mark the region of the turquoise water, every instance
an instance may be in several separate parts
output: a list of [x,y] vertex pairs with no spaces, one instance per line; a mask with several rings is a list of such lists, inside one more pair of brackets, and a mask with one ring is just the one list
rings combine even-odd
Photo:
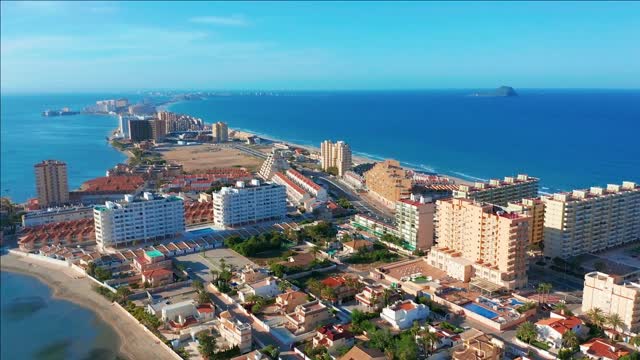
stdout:
[[486,318],[490,319],[494,319],[499,316],[498,315],[498,314],[492,311],[478,305],[474,303],[469,303],[463,306],[464,308],[480,315]]
[[107,360],[116,359],[118,344],[117,334],[91,311],[64,300],[53,299],[51,289],[33,277],[2,271],[0,275],[1,294],[0,299],[0,334],[0,359],[41,360],[76,359],[83,360]]
[[114,95],[57,95],[3,96],[1,111],[1,196],[9,196],[15,201],[21,202],[36,195],[33,165],[45,159],[61,160],[67,163],[69,183],[70,189],[76,189],[85,181],[98,176],[104,176],[107,169],[126,159],[124,155],[111,147],[105,139],[118,125],[118,119],[112,116],[92,115],[83,115],[52,117],[42,117],[40,113],[44,110],[65,107],[78,110],[100,99],[117,97]]
[[239,96],[215,97],[202,101],[192,101],[173,104],[171,110],[203,118],[207,122],[226,121],[231,128],[250,130],[274,138],[317,147],[325,139],[341,139],[350,143],[354,152],[377,159],[394,158],[411,167],[471,179],[486,179],[524,173],[541,178],[542,191],[549,192],[616,183],[626,180],[640,182],[640,149],[638,145],[640,130],[640,90],[525,90],[516,89],[521,96],[510,98],[486,97],[469,97],[473,90],[384,92],[292,93],[287,96]]

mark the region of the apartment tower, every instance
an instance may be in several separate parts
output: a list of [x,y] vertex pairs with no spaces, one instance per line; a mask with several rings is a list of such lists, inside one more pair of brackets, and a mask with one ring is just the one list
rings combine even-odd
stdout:
[[255,179],[248,184],[242,181],[238,181],[235,187],[224,187],[219,191],[212,194],[214,217],[214,224],[219,227],[238,227],[264,221],[277,220],[282,220],[286,215],[286,190],[284,186],[273,184],[263,184],[259,180]]
[[124,201],[116,202],[107,201],[104,205],[94,206],[94,219],[97,245],[102,248],[123,245],[128,246],[137,241],[158,240],[173,237],[185,231],[184,204],[183,199],[175,196],[157,196],[152,193],[146,192],[139,199],[131,195],[124,195]]
[[545,204],[541,198],[527,198],[517,202],[509,202],[505,210],[526,214],[532,217],[532,221],[530,229],[529,240],[530,244],[542,244],[544,237],[544,224]]
[[453,197],[458,198],[463,198],[472,199],[481,202],[485,202],[501,206],[506,206],[508,202],[517,202],[525,198],[534,198],[538,196],[539,179],[531,177],[527,175],[520,174],[515,177],[505,177],[504,180],[493,179],[488,182],[476,182],[473,186],[467,185],[460,185],[458,189],[453,192]]
[[386,160],[382,162],[376,163],[374,167],[368,171],[364,173],[366,185],[370,192],[389,207],[394,207],[397,201],[404,198],[409,198],[412,186],[412,178],[406,170],[401,167],[398,161],[394,160]]
[[227,124],[223,122],[217,122],[214,124],[212,124],[212,129],[213,141],[217,143],[227,142],[229,141],[228,128]]
[[501,208],[491,204],[479,203],[469,199],[455,199],[439,200],[436,204],[436,228],[437,246],[431,249],[428,259],[429,264],[447,272],[451,276],[460,280],[481,284],[488,282],[507,289],[521,288],[527,284],[527,267],[526,254],[529,241],[529,230],[532,218],[524,214],[505,211]]
[[434,222],[435,204],[430,199],[426,199],[421,196],[417,198],[412,194],[410,199],[401,199],[396,204],[395,219],[399,237],[406,241],[410,250],[420,250],[424,251],[430,249],[434,242]]
[[339,176],[343,176],[345,172],[351,169],[352,165],[352,154],[350,146],[343,141],[338,141],[333,144],[330,140],[326,140],[321,143],[321,165],[323,170],[327,171],[331,168],[335,167]]
[[627,243],[640,240],[640,187],[633,182],[625,181],[622,185],[610,184],[605,188],[597,187],[592,187],[588,190],[575,190],[569,193],[558,193],[542,198],[545,204],[544,239],[544,250],[545,256],[567,258],[585,253],[601,251],[613,247]]
[[69,196],[67,172],[67,168],[66,163],[55,160],[46,160],[35,165],[36,189],[40,207],[60,206],[69,202]]
[[606,314],[618,314],[622,320],[623,324],[622,329],[625,332],[636,332],[640,331],[640,282],[634,282],[626,280],[621,277],[599,272],[593,272],[585,274],[585,279],[583,293],[582,311],[585,313],[594,308],[599,308]]

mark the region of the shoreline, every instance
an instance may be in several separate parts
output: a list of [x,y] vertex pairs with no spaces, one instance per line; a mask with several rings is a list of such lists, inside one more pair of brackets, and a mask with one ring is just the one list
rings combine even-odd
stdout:
[[0,270],[30,276],[38,280],[51,289],[53,298],[68,301],[90,311],[103,322],[112,329],[117,336],[118,356],[123,356],[127,359],[134,359],[145,358],[152,354],[155,358],[166,359],[173,359],[156,344],[158,340],[139,328],[137,324],[128,324],[133,321],[114,307],[112,303],[93,290],[93,283],[86,277],[77,276],[73,277],[66,273],[70,271],[76,273],[71,268],[66,269],[43,263],[13,254],[7,253],[1,256]]
[[[262,133],[249,129],[229,127],[229,133],[234,132],[233,138],[245,138],[248,136],[256,136],[275,143],[276,142],[284,143],[291,146],[301,148],[313,152],[320,152],[320,146],[300,144],[283,139],[267,134]],[[463,177],[460,175],[452,175],[431,170],[422,169],[416,166],[399,159],[393,159],[400,162],[403,167],[407,169],[423,173],[433,174],[451,179],[456,184],[463,184],[472,185],[477,181],[488,181],[487,179],[483,179],[471,176]],[[354,164],[375,163],[383,161],[387,159],[392,159],[394,158],[368,154],[352,150]],[[201,100],[181,100],[177,101],[173,101],[163,105],[163,110],[173,112],[171,108],[174,105],[194,101],[203,101]],[[185,113],[185,115],[194,116],[193,114]]]

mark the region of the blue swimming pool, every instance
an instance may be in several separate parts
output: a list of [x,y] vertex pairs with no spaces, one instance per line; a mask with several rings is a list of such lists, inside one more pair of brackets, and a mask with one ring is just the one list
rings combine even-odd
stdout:
[[510,304],[513,306],[523,305],[525,303],[514,298],[511,298],[510,300]]
[[463,306],[464,308],[480,315],[486,318],[491,319],[498,317],[498,314],[492,311],[478,305],[474,303],[469,303]]
[[202,229],[195,230],[189,231],[189,233],[190,235],[194,235],[199,236],[211,234],[215,232],[216,231],[210,228],[204,228]]

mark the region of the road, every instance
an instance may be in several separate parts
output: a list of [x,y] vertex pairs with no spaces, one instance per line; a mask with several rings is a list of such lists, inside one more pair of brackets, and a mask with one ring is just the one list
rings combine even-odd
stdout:
[[[192,280],[199,280],[205,284],[211,282],[212,278],[210,271],[212,268],[218,270],[219,259],[224,258],[229,265],[236,269],[240,269],[246,264],[256,264],[228,249],[216,249],[214,250],[208,250],[206,258],[198,254],[190,254],[177,257],[177,259],[187,267],[191,269],[189,275]],[[289,351],[289,347],[281,343],[266,330],[257,323],[249,316],[245,315],[239,308],[239,305],[228,300],[219,293],[210,291],[209,287],[205,287],[209,293],[214,296],[211,297],[219,312],[228,311],[240,321],[251,324],[252,328],[252,336],[257,339],[259,346],[273,345],[279,347],[281,352]]]
[[325,185],[329,190],[332,193],[338,198],[342,198],[343,197],[350,201],[359,212],[388,223],[393,223],[393,215],[390,210],[381,205],[366,201],[359,195],[338,180],[325,173],[308,170],[303,170],[303,174],[311,178],[318,183]]

